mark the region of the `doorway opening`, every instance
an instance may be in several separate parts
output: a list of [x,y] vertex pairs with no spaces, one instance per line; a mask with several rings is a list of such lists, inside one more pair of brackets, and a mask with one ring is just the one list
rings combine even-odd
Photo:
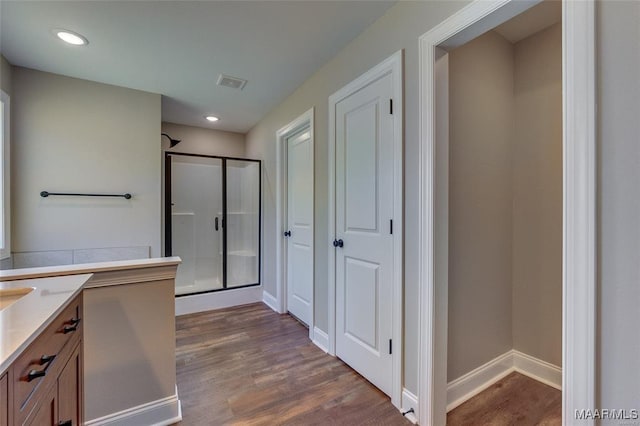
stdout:
[[[501,35],[489,31],[503,24],[535,7],[556,7],[550,2],[523,2],[504,0],[492,2],[475,1],[421,37],[421,202],[422,222],[420,240],[421,331],[419,413],[421,425],[446,424],[446,412],[502,375],[519,370],[562,389],[560,423],[572,424],[575,409],[594,405],[595,311],[595,151],[594,6],[588,2],[562,2],[561,105],[558,109],[557,90],[550,103],[536,102],[535,79],[551,70],[545,69],[527,83],[517,71],[511,75],[515,95],[523,95],[519,102],[495,92],[488,100],[477,97],[465,101],[481,106],[477,118],[495,108],[505,112],[476,121],[459,119],[469,105],[460,102],[478,87],[477,76],[455,49],[468,43],[481,44]],[[481,334],[468,331],[484,322],[493,324],[491,341],[504,340],[489,350]],[[523,56],[523,74],[540,66],[549,52],[539,47],[540,58]],[[554,109],[562,111],[560,123],[546,123],[539,122]],[[496,74],[486,76],[501,88],[509,73]],[[512,127],[499,132],[504,116],[512,115]],[[523,133],[510,145],[511,134],[519,129]],[[462,85],[465,72],[475,87]],[[550,142],[561,133],[561,148]],[[486,136],[487,144],[467,143]],[[522,22],[515,24],[516,33],[526,28]],[[562,322],[561,345],[558,345],[558,326]],[[510,66],[517,68],[520,59],[514,57]],[[495,268],[507,258],[508,268]],[[555,281],[551,294],[544,294]],[[561,290],[556,286],[560,274]],[[474,314],[485,309],[484,316]]]
[[542,2],[499,26],[448,52],[449,141],[448,146],[448,270],[447,425],[461,425],[469,418],[483,418],[489,424],[499,417],[509,422],[561,424],[562,346],[562,49],[561,6],[560,2]]

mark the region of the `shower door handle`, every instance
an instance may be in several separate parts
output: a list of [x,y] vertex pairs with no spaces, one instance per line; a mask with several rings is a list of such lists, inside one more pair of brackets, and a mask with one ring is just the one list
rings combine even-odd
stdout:
[[217,232],[219,229],[219,221],[218,217],[215,217],[214,223],[214,227]]

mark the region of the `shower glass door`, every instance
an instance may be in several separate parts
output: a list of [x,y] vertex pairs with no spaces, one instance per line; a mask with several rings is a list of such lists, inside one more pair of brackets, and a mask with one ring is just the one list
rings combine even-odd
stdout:
[[182,263],[177,269],[175,295],[181,296],[260,285],[260,213],[261,163],[257,160],[248,160],[180,153],[166,152],[165,160],[165,255],[181,257]]
[[260,199],[259,195],[260,185],[260,170],[259,163],[252,161],[234,160],[228,159],[226,163],[226,190],[227,210],[226,215],[228,226],[226,230],[227,263],[226,278],[227,288],[251,285],[259,282],[259,242],[260,230],[259,211]]
[[171,205],[171,254],[182,258],[182,263],[177,270],[175,294],[182,295],[211,291],[223,288],[223,175],[223,163],[221,159],[215,158],[175,155],[166,164],[170,167]]

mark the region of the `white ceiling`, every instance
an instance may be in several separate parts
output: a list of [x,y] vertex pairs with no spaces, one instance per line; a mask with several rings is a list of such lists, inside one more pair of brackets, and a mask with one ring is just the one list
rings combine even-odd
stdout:
[[562,20],[562,6],[561,1],[555,0],[545,0],[521,14],[493,29],[503,37],[512,43],[516,43]]
[[[15,65],[162,94],[162,117],[164,121],[245,133],[248,130],[368,26],[385,13],[394,1],[154,1],[14,1],[0,0],[0,50],[7,60]],[[87,47],[75,47],[63,44],[50,31],[55,28],[70,29],[83,35],[90,41]],[[217,76],[221,73],[247,79],[248,83],[242,91],[216,86]],[[217,115],[222,119],[216,123],[207,123],[202,116],[209,114]]]

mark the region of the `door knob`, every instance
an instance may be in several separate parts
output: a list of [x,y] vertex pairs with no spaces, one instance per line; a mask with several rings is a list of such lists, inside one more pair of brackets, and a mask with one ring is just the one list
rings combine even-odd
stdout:
[[291,231],[287,230],[289,231],[285,231],[284,234],[285,237],[290,237],[291,235]]
[[341,247],[341,249],[344,245],[344,243],[342,239],[338,239],[333,241],[333,246],[336,247]]

